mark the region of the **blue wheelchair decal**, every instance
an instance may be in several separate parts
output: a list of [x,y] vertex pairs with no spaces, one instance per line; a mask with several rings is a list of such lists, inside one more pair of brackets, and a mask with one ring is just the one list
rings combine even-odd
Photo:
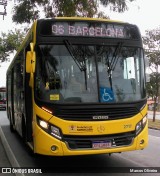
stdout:
[[100,98],[101,102],[113,102],[114,100],[114,96],[113,92],[110,88],[106,87],[100,87]]

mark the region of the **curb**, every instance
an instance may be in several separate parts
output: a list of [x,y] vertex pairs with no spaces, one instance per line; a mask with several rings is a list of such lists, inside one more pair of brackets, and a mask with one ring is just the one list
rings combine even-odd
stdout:
[[[4,149],[5,149],[7,156],[12,167],[15,167],[20,168],[20,166],[17,160],[16,159],[16,158],[11,149],[8,143],[2,130],[1,125],[0,127],[0,135]],[[15,173],[16,176],[26,176],[22,173]]]
[[[150,114],[153,114],[155,112],[151,111],[148,110],[147,112]],[[157,110],[155,114],[157,115],[160,115],[160,112],[158,111]]]
[[149,129],[160,130],[160,129],[152,127],[148,127]]

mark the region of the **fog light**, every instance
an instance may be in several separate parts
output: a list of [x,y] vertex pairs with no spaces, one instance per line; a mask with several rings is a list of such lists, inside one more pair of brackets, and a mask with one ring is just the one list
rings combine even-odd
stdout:
[[145,141],[142,139],[140,142],[140,144],[144,144]]
[[60,139],[62,139],[60,131],[58,127],[52,126],[51,127],[51,135],[52,135],[57,138]]
[[51,150],[53,151],[57,150],[57,146],[53,145],[52,147],[51,145]]

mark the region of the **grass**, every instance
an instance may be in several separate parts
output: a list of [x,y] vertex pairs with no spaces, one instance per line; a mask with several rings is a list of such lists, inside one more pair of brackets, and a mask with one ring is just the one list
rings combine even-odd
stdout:
[[158,120],[156,119],[154,123],[152,119],[148,119],[149,124],[148,122],[149,128],[155,128],[160,130],[160,120]]

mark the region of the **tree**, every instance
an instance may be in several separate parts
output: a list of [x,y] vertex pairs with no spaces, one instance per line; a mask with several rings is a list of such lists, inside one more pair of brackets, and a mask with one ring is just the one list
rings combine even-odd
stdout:
[[[127,2],[131,2],[136,0],[122,0],[124,1],[116,0],[16,0],[14,1],[18,3],[14,5],[13,11],[14,13],[12,17],[13,21],[14,22],[22,24],[23,23],[29,23],[34,20],[40,18],[41,12],[39,9],[43,9],[45,16],[45,17],[66,16],[72,16],[93,17],[104,18],[108,18],[110,17],[106,16],[104,12],[99,10],[99,6],[100,4],[105,7],[111,6],[109,7],[111,7],[113,11],[123,12],[128,9],[127,4]],[[15,50],[16,50],[23,38],[23,33],[20,32],[20,30],[16,30],[15,32],[11,31],[8,34],[2,33],[2,37],[0,37],[0,62],[6,61],[9,57],[10,53],[11,53]]]
[[17,51],[24,38],[24,33],[22,31],[18,30],[12,30],[7,33],[9,34],[3,33],[1,33],[0,42],[0,62],[8,61],[9,59],[10,54],[14,52],[15,51]]
[[[123,12],[128,9],[127,4],[126,2],[130,1],[131,2],[136,0],[122,0],[124,1],[116,0],[20,0],[14,1],[18,3],[14,5],[13,11],[14,13],[12,17],[13,21],[14,22],[22,24],[23,23],[29,23],[34,20],[40,18],[41,12],[39,9],[43,9],[45,16],[45,17],[66,16],[73,16],[92,17],[96,17],[107,18],[109,17],[105,15],[103,11],[99,11],[99,6],[100,4],[104,6],[104,7],[108,7],[108,6],[112,7],[113,11]],[[2,33],[2,37],[0,37],[0,62],[2,62],[8,59],[10,54],[11,53],[15,50],[17,50],[17,48],[22,40],[24,34],[19,31],[21,30],[16,30],[15,32],[11,31],[8,34]]]
[[112,8],[113,11],[123,12],[127,10],[128,10],[127,2],[129,1],[131,2],[136,0],[85,0],[24,0],[26,1],[21,0],[17,0],[18,4],[15,5],[13,11],[14,13],[12,18],[14,22],[22,24],[23,23],[29,23],[34,20],[39,18],[41,13],[39,9],[42,8],[45,14],[45,17],[67,16],[75,16],[90,17],[94,17],[109,18],[103,12],[99,10],[99,5]]
[[160,90],[160,54],[160,28],[155,29],[146,31],[146,36],[143,37],[143,41],[145,48],[145,53],[147,57],[148,59],[149,57],[149,67],[151,72],[150,79],[150,83],[147,84],[147,89],[148,95],[152,97],[154,101],[154,106],[153,121],[155,121],[155,117],[157,104],[158,99]]

